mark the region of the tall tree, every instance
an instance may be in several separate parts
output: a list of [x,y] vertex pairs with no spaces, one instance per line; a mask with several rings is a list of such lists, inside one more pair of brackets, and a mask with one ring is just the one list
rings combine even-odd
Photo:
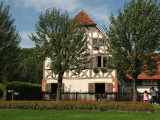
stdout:
[[85,30],[77,24],[75,20],[71,20],[69,19],[69,15],[67,11],[61,14],[60,9],[53,8],[52,10],[48,9],[43,13],[39,16],[39,20],[37,25],[36,26],[36,35],[32,34],[30,37],[43,51],[43,53],[44,57],[48,57],[51,59],[52,63],[52,67],[53,73],[58,75],[58,81],[57,94],[56,99],[60,101],[60,96],[62,83],[64,72],[68,71],[69,70],[74,70],[77,72],[81,72],[79,71],[83,69],[82,62],[82,55],[87,57],[87,52],[86,52],[88,48],[87,46],[88,42],[87,43],[87,38],[84,33],[85,33]]
[[20,41],[20,37],[17,31],[16,32],[16,27],[13,25],[14,21],[15,20],[11,18],[11,15],[9,15],[10,6],[3,6],[3,2],[1,2],[0,5],[0,82],[5,81],[10,78],[11,75],[12,77],[12,71],[15,67],[15,63],[18,50],[18,46]]
[[19,53],[18,64],[16,70],[15,68],[16,81],[20,81],[34,83],[40,84],[43,77],[43,60],[40,56],[41,51],[40,53],[39,49],[35,48],[22,48]]
[[160,4],[156,2],[158,1],[156,0],[133,0],[129,3],[125,3],[124,6],[124,11],[118,10],[118,16],[115,18],[113,14],[111,14],[110,19],[111,25],[110,23],[109,30],[105,29],[109,39],[105,39],[107,44],[109,57],[108,60],[108,67],[112,68],[113,69],[117,69],[120,73],[124,75],[128,74],[132,77],[133,87],[133,100],[136,101],[137,99],[137,90],[136,83],[138,75],[144,72],[148,75],[152,75],[157,73],[157,62],[160,57],[160,56],[155,56],[154,52],[158,50],[158,48],[160,45]]

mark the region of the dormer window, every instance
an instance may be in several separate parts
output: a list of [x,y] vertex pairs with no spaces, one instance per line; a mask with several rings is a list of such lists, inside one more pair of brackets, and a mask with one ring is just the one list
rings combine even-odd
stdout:
[[93,46],[98,46],[98,40],[97,39],[93,39]]

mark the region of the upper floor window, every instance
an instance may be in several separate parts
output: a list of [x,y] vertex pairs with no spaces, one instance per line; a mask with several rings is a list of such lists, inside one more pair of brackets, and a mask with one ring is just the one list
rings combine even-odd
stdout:
[[98,62],[98,67],[102,67],[102,63],[101,56],[98,56],[98,60],[97,64]]
[[103,56],[91,56],[83,59],[83,66],[86,68],[96,68],[99,67],[97,68],[103,67],[101,68],[108,67],[106,65],[107,61],[107,57],[102,55]]
[[104,46],[104,42],[103,39],[99,38],[94,38],[93,41],[93,46]]
[[102,56],[98,56],[97,63],[99,68],[100,67],[106,67],[107,59],[107,57]]
[[93,39],[93,46],[97,46],[98,44],[98,40],[97,39]]

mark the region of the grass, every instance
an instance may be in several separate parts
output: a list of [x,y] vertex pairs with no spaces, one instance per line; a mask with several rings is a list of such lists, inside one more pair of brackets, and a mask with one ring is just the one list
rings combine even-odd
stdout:
[[155,110],[155,113],[130,113],[115,111],[100,112],[98,111],[84,111],[78,110],[72,111],[74,110],[58,111],[41,111],[23,110],[0,110],[0,120],[47,120],[45,119],[50,120],[104,120],[108,119],[115,120],[158,120],[160,117],[160,106],[154,106]]

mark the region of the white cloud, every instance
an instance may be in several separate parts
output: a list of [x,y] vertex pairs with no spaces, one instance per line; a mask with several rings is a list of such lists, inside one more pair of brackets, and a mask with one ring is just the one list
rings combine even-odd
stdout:
[[81,2],[78,0],[16,0],[16,2],[18,5],[22,5],[22,4],[26,7],[30,8],[30,7],[35,9],[36,10],[41,12],[46,9],[54,7],[59,8],[61,8],[63,10],[67,10],[71,11],[75,10],[78,6],[81,6]]
[[[64,11],[68,10],[71,17],[73,17],[79,12],[83,9],[84,10],[85,10],[88,15],[96,22],[98,26],[102,29],[104,25],[108,26],[110,22],[109,21],[108,17],[110,13],[110,9],[108,5],[106,3],[108,2],[105,2],[105,4],[100,4],[99,1],[95,0],[88,1],[86,0],[14,0],[16,1],[12,1],[15,8],[19,7],[20,8],[25,9],[25,11],[30,12],[34,10],[37,11],[37,14],[41,12],[44,12],[46,9],[55,7],[58,8],[59,8]],[[22,38],[22,40],[20,44],[21,47],[34,47],[34,42],[29,39],[28,36],[31,32],[20,32],[20,34]],[[10,0],[5,0],[8,2],[10,2]],[[35,19],[34,16],[33,19]],[[93,3],[95,4],[90,4]]]
[[76,15],[79,10],[79,12],[83,9],[87,12],[92,19],[96,21],[94,22],[98,22],[97,24],[101,26],[110,24],[109,23],[108,15],[110,11],[110,10],[107,4],[98,4],[98,1],[96,0],[90,1],[96,3],[95,6],[91,5],[90,3],[85,1],[85,0],[82,1],[78,0],[16,0],[16,4],[19,5],[23,6],[27,8],[32,8],[39,12],[43,12],[45,10],[49,8],[53,8],[54,7],[59,8],[64,11],[67,10],[69,11],[69,13],[75,14],[76,11]]
[[21,47],[24,48],[28,48],[35,47],[34,42],[29,39],[28,35],[32,34],[30,33],[32,32],[21,32],[19,33],[22,39],[21,43],[20,44]]

